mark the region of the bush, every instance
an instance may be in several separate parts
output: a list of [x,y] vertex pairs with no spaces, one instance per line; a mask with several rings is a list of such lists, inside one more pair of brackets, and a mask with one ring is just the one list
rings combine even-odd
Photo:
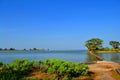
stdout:
[[48,59],[43,61],[39,60],[41,61],[29,61],[26,59],[16,59],[18,60],[14,60],[12,63],[8,64],[3,64],[1,61],[0,64],[1,68],[0,73],[0,80],[21,80],[21,78],[22,78],[26,75],[27,75],[32,72],[32,69],[42,71],[40,72],[44,72],[50,74],[55,74],[55,78],[54,76],[53,80],[60,80],[58,79],[62,80],[60,79],[65,80],[71,80],[73,76],[74,77],[78,77],[80,75],[86,75],[88,74],[88,70],[89,70],[88,66],[87,66],[83,64],[67,61],[55,59]]
[[70,62],[71,61],[66,61],[54,59],[48,59],[44,61],[43,60],[43,64],[47,66],[48,70],[47,68],[47,73],[50,74],[56,74],[56,75],[58,79],[61,78],[66,78],[67,75],[69,78],[75,77],[78,77],[80,75],[87,75],[88,74],[88,70],[89,70],[88,66],[87,66],[83,64]]
[[29,61],[25,59],[21,60],[22,59],[18,59],[9,64],[3,64],[5,65],[1,66],[0,75],[0,80],[9,80],[7,79],[12,80],[17,80],[21,78],[23,77],[21,76],[27,75],[30,71],[30,67],[33,66],[34,61],[33,63],[33,61]]
[[2,64],[4,63],[0,62],[0,67],[4,65]]

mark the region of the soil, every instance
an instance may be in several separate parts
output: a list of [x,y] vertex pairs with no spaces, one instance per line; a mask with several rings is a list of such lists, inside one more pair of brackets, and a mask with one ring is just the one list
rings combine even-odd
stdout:
[[34,71],[36,72],[33,72],[25,78],[33,79],[37,79],[35,78],[42,79],[51,79],[55,76],[54,75],[50,75],[46,73],[38,71]]
[[98,61],[94,64],[88,65],[90,67],[90,71],[94,73],[93,80],[120,80],[120,79],[117,78],[113,73],[113,72],[116,68],[120,68],[120,65],[117,63],[110,61]]
[[[116,68],[120,68],[120,64],[110,61],[97,61],[96,63],[92,64],[86,64],[89,66],[90,70],[90,75],[86,76],[80,76],[76,78],[73,78],[73,80],[80,80],[78,79],[83,80],[120,80],[120,79],[117,78],[115,74],[113,74],[113,73]],[[37,78],[42,79],[40,78],[44,79],[42,78],[46,79],[44,78],[50,79],[54,77],[54,75],[48,75],[47,73],[39,72],[35,72],[31,73],[28,77],[29,78]]]

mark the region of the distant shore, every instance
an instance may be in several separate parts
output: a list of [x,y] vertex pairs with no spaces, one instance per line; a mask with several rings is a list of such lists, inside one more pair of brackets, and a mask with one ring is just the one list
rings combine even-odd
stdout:
[[[65,52],[78,51],[83,51],[81,50],[0,50],[0,52]],[[87,51],[86,49],[85,51]]]
[[47,51],[35,50],[10,50],[4,51],[6,50],[4,50],[0,51],[1,52],[50,52],[46,50]]
[[[0,50],[0,52],[64,52],[77,51],[81,51],[79,50]],[[120,52],[120,50],[116,51],[105,51],[97,50],[96,53],[113,53]],[[87,53],[87,50],[86,51]]]

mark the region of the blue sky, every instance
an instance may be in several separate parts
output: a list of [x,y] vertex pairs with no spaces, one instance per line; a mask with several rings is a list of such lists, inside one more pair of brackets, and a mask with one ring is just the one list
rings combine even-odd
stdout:
[[104,40],[104,46],[108,46],[109,48],[109,41],[112,40],[120,41],[120,1],[118,0],[0,0],[0,47],[3,48],[8,48],[13,47],[19,49],[27,48],[27,49],[35,47],[41,49],[43,48],[46,49],[48,48],[54,50],[67,50],[86,49],[84,45],[85,41],[92,38],[99,38]]

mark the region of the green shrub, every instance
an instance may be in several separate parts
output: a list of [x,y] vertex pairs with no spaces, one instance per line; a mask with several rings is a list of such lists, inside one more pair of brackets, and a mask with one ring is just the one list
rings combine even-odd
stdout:
[[0,67],[4,65],[2,64],[4,63],[0,62]]
[[0,64],[1,68],[0,73],[0,80],[21,80],[21,78],[22,78],[26,75],[27,75],[32,72],[32,69],[38,70],[42,72],[44,72],[50,74],[55,74],[55,78],[54,76],[53,80],[71,80],[73,76],[74,77],[78,77],[80,75],[87,75],[89,70],[88,66],[87,66],[84,64],[77,63],[68,61],[61,60],[55,59],[49,59],[41,61],[42,60],[36,61],[30,61],[26,59],[16,59],[18,60],[14,60],[12,63],[8,64],[3,64],[1,61]]
[[1,67],[0,74],[0,80],[19,80],[22,76],[27,75],[30,71],[30,67],[33,66],[34,61],[29,61],[25,59],[21,60],[22,59],[18,59],[9,64],[5,64]]
[[89,70],[88,66],[87,66],[83,64],[70,62],[71,61],[66,61],[55,59],[48,59],[44,61],[43,60],[43,64],[47,66],[48,69],[46,69],[48,74],[56,74],[56,75],[58,79],[61,78],[65,78],[65,76],[68,76],[69,78],[76,77],[80,75],[87,75],[88,74],[88,70]]
[[0,71],[0,80],[20,80],[21,77],[17,75],[12,73],[13,72],[4,71]]

